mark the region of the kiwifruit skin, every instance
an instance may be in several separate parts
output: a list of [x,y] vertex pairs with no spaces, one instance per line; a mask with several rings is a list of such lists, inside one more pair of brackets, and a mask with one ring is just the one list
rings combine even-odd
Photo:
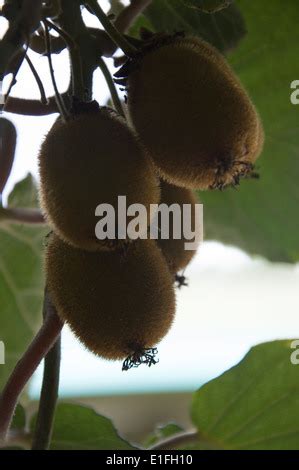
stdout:
[[[185,269],[196,254],[197,250],[185,250],[185,243],[191,242],[182,237],[181,239],[177,239],[171,238],[167,240],[158,238],[157,243],[165,258],[172,274],[175,274],[181,270]],[[160,204],[164,203],[169,206],[173,204],[180,204],[182,212],[183,210],[183,204],[190,204],[192,207],[191,213],[192,219],[191,218],[192,230],[194,230],[195,204],[200,204],[194,192],[188,189],[175,186],[161,180],[160,186],[161,188],[161,199]],[[172,219],[170,219],[170,234],[173,233],[172,228]]]
[[134,203],[144,204],[149,213],[149,205],[159,202],[160,193],[159,186],[152,162],[139,143],[135,134],[129,129],[124,119],[108,108],[103,108],[98,111],[79,114],[66,123],[59,118],[54,124],[41,147],[39,158],[40,180],[40,199],[43,210],[50,225],[63,240],[82,249],[93,251],[118,248],[117,241],[97,240],[95,233],[96,223],[100,220],[95,214],[96,207],[102,203],[112,204],[117,216],[117,196],[127,196],[127,206]]
[[114,360],[123,359],[142,348],[149,348],[157,344],[166,334],[172,323],[175,310],[175,297],[172,277],[162,254],[153,240],[138,240],[130,245],[124,254],[117,252],[86,252],[66,244],[53,234],[49,240],[46,256],[46,275],[48,289],[59,316],[68,323],[75,334],[87,348],[103,358]]
[[216,175],[220,175],[219,180],[224,186],[233,183],[235,174],[240,172],[243,167],[234,163],[238,161],[254,164],[260,152],[259,138],[261,122],[255,108],[243,87],[224,57],[213,47],[201,39],[192,37],[178,37],[171,42],[157,47],[146,53],[128,76],[127,87],[129,116],[141,139],[150,152],[163,178],[175,185],[202,190],[215,187]]

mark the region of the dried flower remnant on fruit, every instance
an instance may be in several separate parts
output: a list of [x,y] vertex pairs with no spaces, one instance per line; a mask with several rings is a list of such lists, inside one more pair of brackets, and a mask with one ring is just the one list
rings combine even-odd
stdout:
[[127,357],[123,363],[122,370],[125,371],[138,367],[143,364],[147,365],[149,367],[158,363],[159,361],[156,357],[156,356],[158,352],[157,348],[149,348],[151,349],[147,349],[140,351],[138,351],[131,355]]
[[183,287],[187,287],[189,285],[187,279],[184,275],[180,274],[176,274],[175,277],[175,283],[177,288],[180,289]]

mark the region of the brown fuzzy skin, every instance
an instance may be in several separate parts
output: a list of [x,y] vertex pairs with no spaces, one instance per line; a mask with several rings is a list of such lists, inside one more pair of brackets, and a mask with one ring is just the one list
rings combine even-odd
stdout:
[[163,178],[173,184],[193,189],[222,189],[226,186],[238,184],[240,177],[248,177],[261,150],[260,141],[260,119],[248,95],[223,56],[212,46],[198,38],[176,37],[173,42],[158,46],[147,52],[131,70],[127,79],[128,107],[131,120],[142,141],[151,154]]
[[[158,239],[157,243],[161,250],[168,264],[170,270],[172,274],[176,274],[179,271],[185,269],[195,255],[197,250],[185,250],[185,243],[187,241],[183,236],[181,239],[170,238],[169,240]],[[195,204],[200,204],[193,191],[185,188],[181,188],[167,183],[161,180],[161,199],[160,204],[164,203],[169,206],[173,204],[179,204],[183,211],[183,204],[190,204],[194,207],[191,213],[194,219],[195,209]],[[170,222],[170,233],[173,233],[172,223]],[[192,230],[194,230],[194,223],[192,223]],[[171,217],[170,221],[173,221]]]
[[117,196],[127,196],[127,206],[134,203],[141,203],[149,209],[149,205],[159,202],[160,192],[152,161],[145,153],[138,141],[136,136],[125,123],[124,119],[108,108],[103,108],[94,112],[79,114],[71,120],[65,123],[58,119],[48,134],[41,148],[39,159],[41,185],[40,192],[41,204],[49,223],[62,239],[76,247],[90,251],[114,249],[125,242],[121,240],[105,240],[101,241],[96,238],[95,231],[96,223],[101,219],[95,216],[96,207],[102,203],[112,204],[117,216]]
[[114,360],[123,359],[132,354],[155,345],[165,336],[171,326],[175,311],[175,297],[172,278],[162,254],[153,240],[139,240],[130,245],[126,253],[112,252],[85,252],[66,244],[53,234],[49,241],[46,258],[46,273],[48,289],[60,317],[67,322],[75,334],[89,350],[104,358]]

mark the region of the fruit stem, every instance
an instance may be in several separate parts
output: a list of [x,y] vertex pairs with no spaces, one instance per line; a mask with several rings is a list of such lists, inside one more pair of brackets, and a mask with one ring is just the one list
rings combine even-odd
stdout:
[[[48,450],[50,445],[58,395],[60,371],[61,351],[61,336],[60,334],[51,350],[47,354],[44,361],[44,367],[43,380],[35,430],[33,439],[32,450]],[[43,312],[44,322],[47,320],[49,313],[53,307],[48,294],[45,289]]]
[[133,57],[137,52],[137,50],[120,32],[109,19],[100,6],[97,2],[97,0],[86,0],[84,4],[88,5],[95,15],[99,20],[107,33],[110,37],[121,50],[129,57]]
[[44,87],[41,79],[38,73],[28,55],[26,53],[25,58],[25,59],[30,69],[37,84],[40,94],[41,98],[40,99],[41,103],[45,105],[47,104],[47,99]]
[[44,22],[43,21],[45,32],[46,52],[48,59],[50,73],[53,86],[55,94],[56,103],[60,113],[62,117],[65,122],[69,120],[69,115],[66,109],[63,99],[58,90],[52,61],[51,50],[51,43],[48,24]]
[[117,90],[115,84],[108,68],[105,62],[102,58],[100,58],[98,64],[99,62],[99,67],[101,70],[107,83],[111,96],[113,104],[115,109],[120,115],[125,116],[124,113],[120,98],[119,98]]
[[0,398],[0,439],[5,439],[10,426],[15,409],[20,395],[29,380],[42,360],[51,348],[59,336],[63,326],[63,324],[52,305],[46,320],[22,357],[17,363],[2,392]]

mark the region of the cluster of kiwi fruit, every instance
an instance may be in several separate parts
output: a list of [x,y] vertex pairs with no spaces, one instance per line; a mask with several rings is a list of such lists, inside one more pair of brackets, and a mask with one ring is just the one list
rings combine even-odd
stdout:
[[193,189],[223,189],[255,174],[254,165],[263,145],[263,130],[258,114],[248,95],[222,55],[207,43],[197,38],[177,34],[172,36],[156,35],[148,38],[141,50],[126,62],[116,74],[116,82],[125,86],[127,97],[127,121],[111,109],[92,106],[76,113],[66,122],[58,118],[42,145],[40,153],[41,203],[48,221],[53,231],[48,240],[46,252],[46,273],[48,290],[59,314],[69,325],[86,347],[103,358],[114,360],[124,360],[124,369],[144,363],[150,365],[155,363],[156,345],[167,333],[173,321],[175,310],[174,280],[177,273],[186,267],[196,252],[184,249],[184,240],[119,239],[113,240],[98,240],[95,235],[95,208],[102,203],[112,204],[117,212],[117,195],[126,195],[128,204],[141,203],[147,208],[152,204],[197,204]]

